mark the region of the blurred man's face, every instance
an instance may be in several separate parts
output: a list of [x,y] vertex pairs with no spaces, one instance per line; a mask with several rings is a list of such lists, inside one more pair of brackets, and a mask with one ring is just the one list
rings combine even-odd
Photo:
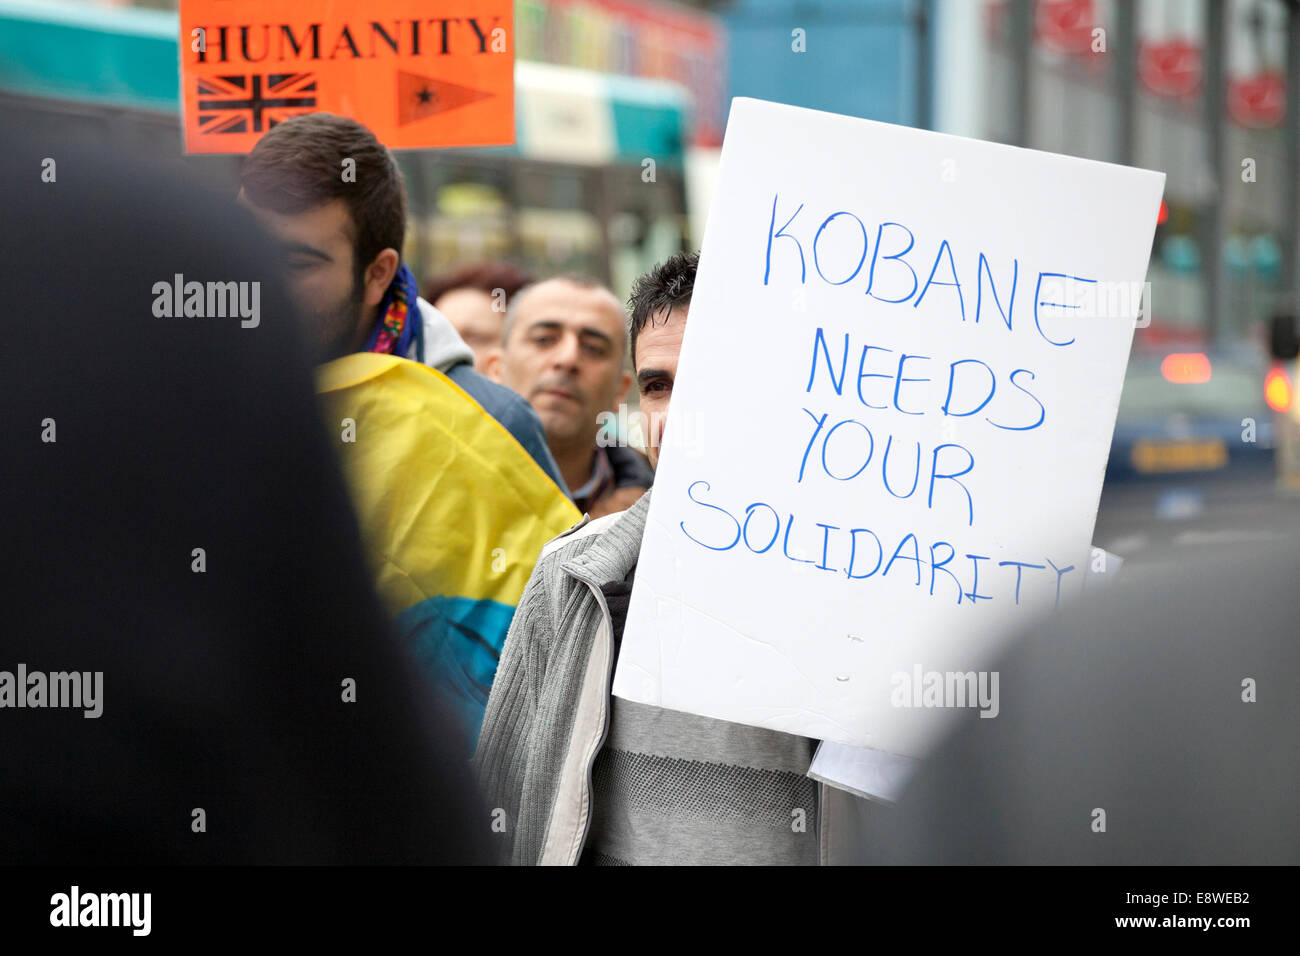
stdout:
[[664,427],[677,369],[677,364],[690,303],[674,307],[669,313],[659,311],[637,335],[634,363],[641,410],[649,420],[648,446],[646,452],[652,466],[657,468]]
[[486,374],[489,366],[502,351],[501,339],[503,330],[504,312],[495,310],[493,297],[483,290],[474,288],[459,288],[446,292],[432,304],[446,316],[475,355],[475,367],[478,372]]
[[[291,294],[308,325],[308,331],[325,360],[360,349],[369,326],[368,319],[378,305],[396,269],[396,253],[386,249],[359,278],[354,267],[353,225],[347,204],[341,199],[335,199],[299,213],[287,214],[256,206],[241,189],[239,199],[279,241],[285,257],[285,270]],[[394,264],[390,270],[379,261],[389,252]],[[379,272],[385,271],[388,277],[378,286]]]
[[517,300],[515,318],[500,362],[500,380],[526,398],[540,417],[553,449],[585,442],[593,445],[598,430],[597,414],[614,409],[624,396],[632,378],[622,367],[626,333],[623,307],[610,291],[600,288],[583,288],[559,279],[539,283]]

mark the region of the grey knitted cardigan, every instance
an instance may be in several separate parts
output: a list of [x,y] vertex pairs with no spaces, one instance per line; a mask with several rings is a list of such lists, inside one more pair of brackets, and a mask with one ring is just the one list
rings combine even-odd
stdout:
[[[472,765],[491,809],[506,813],[500,858],[513,864],[576,863],[590,821],[590,767],[608,726],[609,694],[613,668],[612,637],[601,585],[624,580],[637,561],[650,501],[649,491],[627,511],[580,523],[545,546],[522,596],[504,646]],[[818,783],[818,834],[821,864],[863,863],[860,853],[867,803],[837,788]]]
[[546,546],[533,571],[509,629],[487,707],[473,763],[479,783],[492,809],[505,810],[506,830],[502,857],[517,865],[539,863],[569,746],[588,662],[607,612],[591,587],[623,580],[638,558],[650,497],[649,491],[627,511],[580,524]]

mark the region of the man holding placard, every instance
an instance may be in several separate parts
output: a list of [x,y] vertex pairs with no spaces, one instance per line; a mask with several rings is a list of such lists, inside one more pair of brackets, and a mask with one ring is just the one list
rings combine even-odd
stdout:
[[[619,698],[906,757],[922,757],[953,719],[996,720],[998,676],[988,668],[1008,639],[1079,595],[1090,569],[1092,533],[1163,188],[1161,173],[737,97],[732,104],[667,431],[671,445],[661,455],[613,690]],[[708,423],[707,455],[677,454],[670,437],[685,422]]]
[[[986,669],[1006,640],[1082,591],[1105,465],[1163,186],[1162,174],[757,101],[733,101],[697,282],[690,283],[691,330],[676,327],[662,297],[680,281],[659,269],[649,311],[634,304],[633,356],[645,411],[664,377],[673,395],[652,498],[547,546],[506,644],[510,681],[497,681],[476,760],[490,799],[504,812],[515,862],[577,862],[585,849],[620,862],[794,861],[806,847],[776,839],[777,805],[799,826],[799,792],[782,774],[807,774],[812,739],[908,758],[923,756],[956,715],[997,719],[999,675]],[[814,824],[823,863],[852,830],[843,791],[822,786]],[[754,755],[775,797],[760,809],[744,793]],[[731,807],[770,828],[763,842],[752,825],[721,833]],[[673,439],[710,425],[704,455]],[[637,585],[625,607],[620,590],[633,566]],[[676,785],[691,770],[698,788]]]
[[[802,737],[611,698],[612,663],[617,657],[650,501],[649,491],[629,510],[580,524],[545,548],[515,616],[493,689],[475,760],[481,783],[493,805],[504,810],[510,862],[521,864],[815,864],[826,858],[827,842],[819,811],[826,792],[837,805],[851,799],[805,777],[816,742]],[[693,291],[698,255],[677,254],[637,281],[631,301],[631,347],[641,405],[650,422],[649,455],[656,464]]]

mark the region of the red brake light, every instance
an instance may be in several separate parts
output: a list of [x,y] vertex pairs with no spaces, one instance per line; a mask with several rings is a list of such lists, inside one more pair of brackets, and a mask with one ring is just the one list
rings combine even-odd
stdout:
[[1161,363],[1161,372],[1164,378],[1172,383],[1185,384],[1207,383],[1211,377],[1211,366],[1208,357],[1203,353],[1173,353],[1166,356]]

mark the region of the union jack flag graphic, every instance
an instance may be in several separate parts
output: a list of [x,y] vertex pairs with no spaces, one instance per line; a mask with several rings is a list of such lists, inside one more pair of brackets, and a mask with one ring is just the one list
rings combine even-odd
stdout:
[[280,73],[267,75],[228,75],[198,78],[198,123],[201,134],[259,133],[275,125],[299,113],[312,111],[317,104],[315,75],[310,73]]

